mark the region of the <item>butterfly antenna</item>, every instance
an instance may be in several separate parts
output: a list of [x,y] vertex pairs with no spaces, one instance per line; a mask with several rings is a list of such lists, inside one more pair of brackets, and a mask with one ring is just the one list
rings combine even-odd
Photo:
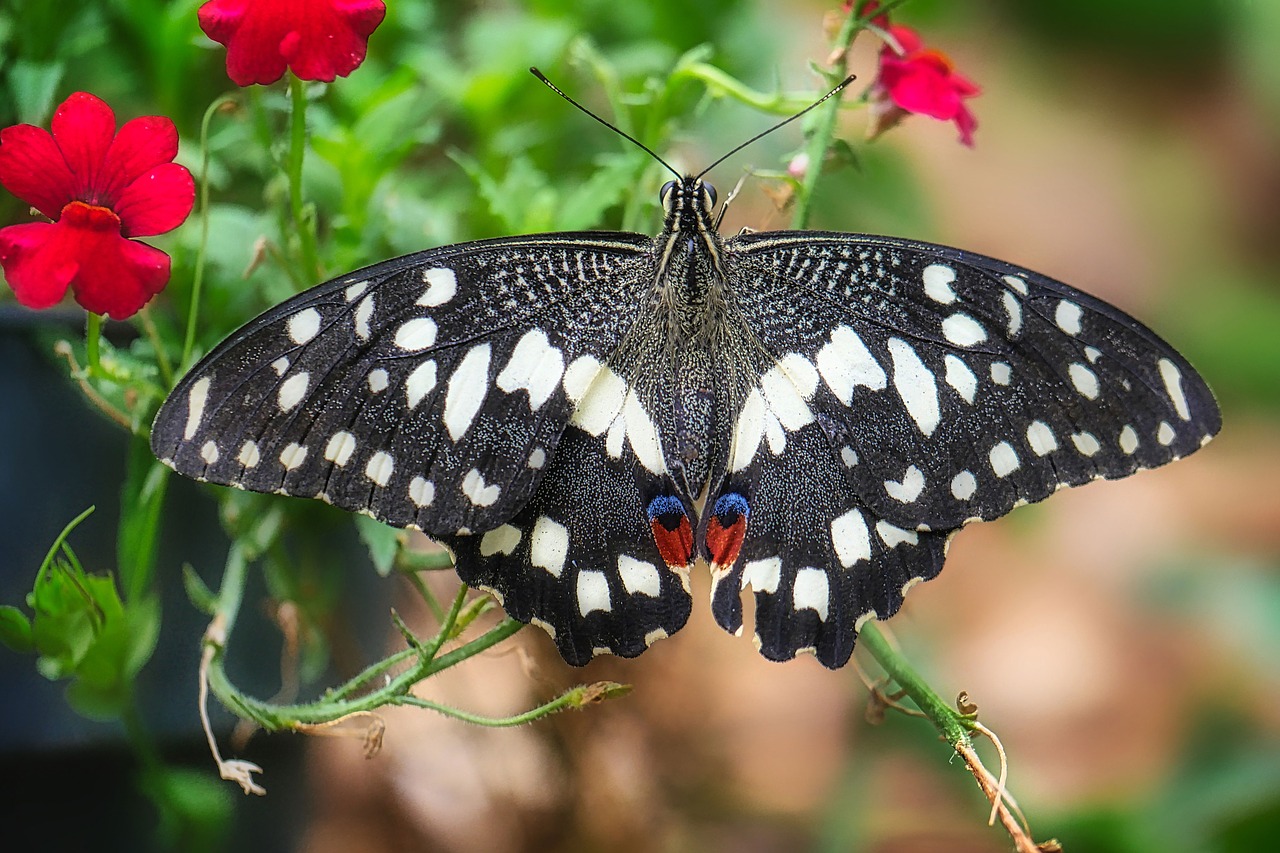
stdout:
[[696,176],[700,178],[709,172],[722,162],[755,142],[806,114],[840,92],[856,79],[856,75],[849,75],[822,97],[802,110],[781,121],[740,144],[715,161]]
[[682,178],[681,174],[652,150],[634,137],[599,116],[572,98],[553,83],[536,67],[530,67],[530,72],[554,92],[579,110],[632,143],[647,153],[655,160],[665,167],[678,179]]

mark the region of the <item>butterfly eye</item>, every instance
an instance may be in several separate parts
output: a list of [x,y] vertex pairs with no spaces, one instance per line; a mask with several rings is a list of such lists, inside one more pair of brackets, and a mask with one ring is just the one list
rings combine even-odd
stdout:
[[668,202],[669,196],[675,188],[677,182],[673,181],[668,181],[660,188],[660,200],[665,206]]
[[705,196],[707,210],[709,210],[715,206],[717,202],[717,193],[713,185],[703,183],[703,188]]

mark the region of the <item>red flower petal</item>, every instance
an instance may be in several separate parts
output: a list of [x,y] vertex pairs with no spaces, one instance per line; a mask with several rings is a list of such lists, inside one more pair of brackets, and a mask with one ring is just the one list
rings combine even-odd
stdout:
[[56,110],[51,122],[52,134],[75,178],[73,197],[91,204],[109,203],[109,199],[100,197],[98,177],[116,130],[114,113],[104,101],[88,93],[76,92],[67,98]]
[[367,39],[385,17],[385,4],[379,0],[259,0],[251,3],[246,0],[210,0],[198,10],[200,26],[210,38],[227,46],[227,73],[238,86],[274,82],[282,76],[287,63],[301,79],[330,82],[337,76],[346,76],[363,62],[367,48]]
[[174,229],[186,219],[193,207],[195,195],[194,181],[189,171],[181,165],[165,162],[130,183],[117,197],[114,208],[121,221],[121,233],[126,237],[152,236]]
[[[101,253],[92,264],[85,264],[73,285],[76,301],[87,310],[122,320],[132,316],[165,287],[170,279],[170,258],[166,253],[144,243],[123,239],[103,239],[95,249]],[[90,249],[87,242],[83,248]]]
[[46,130],[29,125],[17,125],[0,130],[0,182],[4,187],[51,219],[55,218],[66,204],[74,198],[75,179],[52,135]]
[[128,121],[121,128],[105,154],[97,186],[105,202],[109,200],[117,213],[121,213],[117,204],[120,195],[128,186],[160,165],[171,162],[178,152],[178,135],[173,122],[165,116],[143,116]]
[[90,311],[125,320],[168,284],[171,260],[163,251],[120,237],[118,218],[107,208],[73,202],[67,205],[57,223],[33,223],[0,229],[0,262],[19,302],[33,308],[47,308],[57,303],[71,286],[77,302]]
[[60,251],[59,225],[39,222],[10,226],[0,230],[0,265],[19,303],[34,309],[44,309],[57,304],[64,296],[78,269],[77,259]]

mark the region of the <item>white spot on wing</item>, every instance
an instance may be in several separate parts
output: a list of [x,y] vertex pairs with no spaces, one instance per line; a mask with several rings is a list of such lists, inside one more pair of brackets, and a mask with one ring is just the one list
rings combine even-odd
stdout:
[[1055,322],[1062,331],[1072,335],[1078,335],[1081,331],[1082,311],[1078,305],[1067,300],[1063,300],[1058,303],[1055,313]]
[[528,391],[528,400],[531,411],[537,411],[552,395],[561,381],[565,367],[562,352],[550,344],[547,335],[539,329],[533,329],[526,333],[517,343],[506,366],[496,378],[496,383],[501,390],[511,394],[522,388]]
[[546,516],[540,516],[535,523],[531,534],[530,561],[531,565],[544,569],[557,578],[561,575],[566,561],[570,541],[567,527]]
[[365,469],[366,476],[377,485],[383,487],[387,486],[394,471],[394,461],[391,455],[380,450],[370,458]]
[[770,410],[786,430],[794,431],[813,421],[813,415],[806,402],[816,388],[818,375],[812,364],[802,356],[793,353],[786,356],[761,376],[760,386]]
[[428,359],[419,365],[410,373],[405,382],[406,397],[409,408],[415,408],[435,387],[437,383],[437,365],[434,360]]
[[344,291],[344,295],[347,302],[353,301],[365,292],[368,286],[368,281],[361,281],[350,284]]
[[1081,454],[1087,457],[1091,457],[1097,453],[1101,448],[1100,444],[1095,436],[1088,432],[1080,432],[1072,435],[1072,443]]
[[308,308],[290,317],[286,324],[288,337],[297,345],[302,345],[314,338],[319,331],[321,323],[321,316],[318,310],[314,308]]
[[957,313],[949,316],[942,322],[941,329],[945,338],[954,345],[964,347],[969,347],[986,340],[987,336],[985,329],[978,322],[968,315],[963,313]]
[[544,448],[538,447],[533,450],[530,455],[528,461],[528,467],[535,469],[540,469],[544,466],[546,459]]
[[487,485],[483,477],[478,470],[473,468],[464,477],[461,489],[463,493],[475,506],[482,507],[491,506],[497,501],[501,491],[498,485]]
[[1020,468],[1020,461],[1013,447],[1007,442],[1002,441],[993,446],[989,452],[989,461],[992,469],[996,476],[1003,478]]
[[416,476],[410,481],[408,492],[411,501],[420,508],[430,505],[433,501],[435,492],[434,484],[420,476]]
[[943,304],[952,304],[956,299],[956,295],[950,284],[956,280],[956,273],[954,269],[947,265],[935,263],[925,267],[922,272],[922,277],[926,294],[930,299]]
[[922,493],[925,483],[923,472],[916,465],[910,465],[900,481],[884,481],[885,492],[893,499],[903,503],[910,503],[915,501]]
[[435,344],[438,331],[437,325],[434,320],[428,317],[417,317],[404,322],[397,330],[394,337],[394,342],[396,346],[405,351],[413,352],[429,348]]
[[1184,420],[1190,420],[1191,415],[1182,385],[1181,373],[1177,365],[1167,358],[1161,358],[1158,362],[1159,371],[1169,396],[1174,405],[1178,415]]
[[282,412],[286,412],[297,406],[305,396],[309,386],[309,373],[302,371],[292,376],[281,384],[278,391],[278,405]]
[[242,446],[236,459],[246,468],[253,468],[259,463],[261,456],[259,448],[257,444],[250,440],[246,440]]
[[271,366],[277,375],[278,376],[283,376],[290,366],[290,360],[286,357],[283,356],[272,362]]
[[585,617],[593,611],[611,612],[610,594],[606,575],[602,572],[596,571],[582,571],[578,573],[576,591],[580,615]]
[[992,362],[990,369],[990,374],[993,382],[998,385],[1007,386],[1011,380],[1011,367],[1008,363],[1002,362]]
[[1100,388],[1097,377],[1088,367],[1076,361],[1069,366],[1068,373],[1072,384],[1081,395],[1091,400],[1098,398]]
[[905,530],[880,519],[876,524],[876,533],[888,548],[892,548],[902,544],[918,545],[918,534],[914,531]]
[[657,568],[649,562],[639,560],[625,554],[619,554],[617,560],[618,571],[625,590],[632,595],[641,594],[656,598],[660,593],[660,578]]
[[371,294],[357,306],[354,317],[354,329],[356,336],[362,340],[368,340],[371,336],[371,321],[375,306],[374,296]]
[[188,414],[184,430],[184,438],[189,441],[193,438],[198,430],[206,405],[211,384],[211,378],[207,376],[201,378],[192,384],[188,394]]
[[1028,427],[1026,435],[1028,444],[1036,455],[1044,456],[1058,449],[1058,444],[1055,435],[1050,427],[1042,421],[1036,420]]
[[284,448],[279,457],[281,463],[286,470],[293,470],[300,466],[306,458],[308,452],[306,447],[296,443],[291,443]]
[[1157,441],[1163,446],[1169,446],[1175,439],[1175,432],[1168,422],[1161,422],[1157,431]]
[[470,427],[486,396],[489,386],[490,345],[486,343],[472,347],[463,358],[450,378],[444,406],[443,421],[453,441],[458,442]]
[[1137,433],[1131,425],[1126,425],[1121,431],[1119,435],[1119,444],[1123,452],[1127,454],[1131,454],[1135,452],[1139,445],[1139,439]]
[[839,326],[832,332],[830,341],[819,350],[815,358],[817,370],[834,395],[845,405],[851,405],[854,388],[859,385],[875,390],[884,390],[887,380],[885,372],[866,347],[861,338],[849,326]]
[[976,478],[973,473],[967,470],[963,470],[954,477],[951,483],[951,493],[958,500],[968,501],[976,493],[977,483]]
[[827,621],[829,605],[829,586],[826,572],[815,568],[803,568],[796,573],[793,589],[793,609],[797,611],[804,609],[813,609],[821,621]]
[[208,464],[211,465],[215,463],[219,457],[219,452],[215,443],[210,440],[205,443],[201,448],[200,453],[201,458]]
[[381,368],[376,368],[369,373],[367,378],[370,390],[374,393],[379,393],[388,387],[389,378],[386,370]]
[[745,589],[750,585],[754,592],[776,593],[780,583],[782,563],[780,557],[770,557],[765,559],[747,562],[744,567],[740,588]]
[[482,557],[490,557],[496,554],[510,555],[516,548],[522,537],[522,533],[519,528],[509,524],[505,524],[485,533],[481,539],[479,550]]
[[894,385],[908,412],[919,429],[927,437],[938,427],[940,418],[935,377],[928,369],[912,347],[901,339],[891,338],[887,343],[893,363]]
[[1028,288],[1024,279],[1018,276],[1012,275],[1003,275],[1003,281],[1019,293],[1025,296],[1028,294]]
[[975,376],[962,359],[955,355],[949,354],[944,357],[945,370],[945,381],[969,404],[973,403],[976,395],[977,381]]
[[456,293],[457,287],[456,277],[452,270],[438,267],[426,270],[422,276],[424,281],[428,284],[428,289],[415,301],[418,306],[434,307],[442,305],[453,299]]
[[1015,295],[1011,291],[1002,291],[1002,302],[1008,318],[1007,333],[1010,338],[1014,337],[1020,332],[1023,320],[1021,304]]
[[830,529],[833,547],[842,567],[849,568],[859,561],[871,559],[871,546],[867,524],[861,512],[856,507],[832,520]]
[[324,453],[324,457],[339,467],[345,466],[350,459],[356,448],[357,444],[355,437],[351,432],[339,431],[332,436],[326,446]]

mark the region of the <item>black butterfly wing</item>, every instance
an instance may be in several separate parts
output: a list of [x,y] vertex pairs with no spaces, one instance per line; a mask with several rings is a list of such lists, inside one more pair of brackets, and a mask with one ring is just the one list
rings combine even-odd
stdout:
[[[911,529],[952,529],[971,519],[994,519],[1023,503],[1039,501],[1059,488],[1158,466],[1194,452],[1218,431],[1222,420],[1210,390],[1186,360],[1150,330],[1115,307],[1051,279],[997,260],[954,249],[888,238],[805,232],[745,235],[730,241],[737,304],[762,347],[783,366],[801,398],[792,421],[814,420],[826,436],[830,454],[845,463],[847,488],[881,517]],[[773,446],[738,442],[729,469],[741,470]]]
[[319,498],[395,525],[439,535],[491,531],[518,513],[536,490],[575,406],[565,385],[592,381],[633,322],[652,287],[652,239],[641,235],[584,233],[531,236],[455,245],[387,261],[320,285],[265,313],[225,340],[182,380],[159,411],[151,433],[155,455],[186,476],[255,491]]
[[748,350],[763,368],[758,382],[743,392],[723,483],[711,497],[700,537],[714,569],[713,613],[727,631],[741,628],[740,591],[751,586],[757,602],[756,637],[764,656],[780,660],[811,650],[826,667],[842,666],[851,652],[861,620],[896,613],[908,587],[941,571],[947,538],[967,521],[1000,517],[1018,505],[1042,499],[1062,486],[1127,475],[1192,453],[1220,429],[1219,411],[1205,383],[1182,357],[1145,327],[1110,305],[1036,273],[959,250],[886,238],[808,232],[791,234],[745,234],[728,241],[726,254],[733,301],[752,337]]

